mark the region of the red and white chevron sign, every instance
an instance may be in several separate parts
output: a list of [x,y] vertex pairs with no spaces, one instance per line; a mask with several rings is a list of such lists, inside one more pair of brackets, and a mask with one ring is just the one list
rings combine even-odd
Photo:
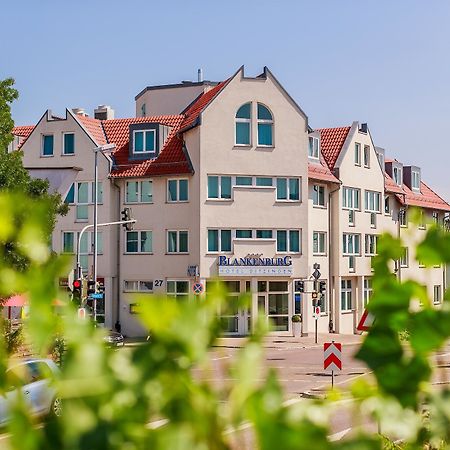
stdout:
[[342,362],[341,355],[342,347],[341,343],[330,342],[328,343],[324,343],[324,370],[338,371],[342,371]]

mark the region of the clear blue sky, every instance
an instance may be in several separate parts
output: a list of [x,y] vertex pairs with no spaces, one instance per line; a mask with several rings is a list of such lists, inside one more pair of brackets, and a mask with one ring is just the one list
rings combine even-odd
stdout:
[[60,114],[67,107],[83,107],[91,114],[96,104],[110,104],[116,111],[116,117],[134,116],[134,97],[144,86],[196,79],[197,68],[203,67],[205,80],[223,80],[244,64],[249,75],[257,75],[266,64],[307,113],[312,127],[347,125],[356,120],[369,123],[376,145],[386,148],[388,156],[396,157],[406,164],[412,163],[422,167],[424,179],[450,201],[450,154],[447,134],[450,124],[450,2],[445,0],[309,1],[297,0],[159,1],[130,0],[28,1],[14,0],[2,5],[2,25],[0,29],[0,79],[10,75],[15,78],[21,97],[12,109],[16,124],[33,124],[48,107]]

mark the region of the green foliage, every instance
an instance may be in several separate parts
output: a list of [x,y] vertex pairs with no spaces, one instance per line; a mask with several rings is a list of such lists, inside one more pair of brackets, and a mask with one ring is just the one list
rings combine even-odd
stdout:
[[14,87],[14,79],[8,78],[4,80],[0,80],[0,151],[5,153],[9,143],[13,140],[11,132],[14,125],[14,123],[11,117],[11,103],[18,98],[18,92]]
[[12,321],[7,319],[3,319],[1,325],[3,331],[5,347],[5,351],[8,356],[14,355],[19,349],[24,341],[23,334],[23,330],[21,325],[13,326]]

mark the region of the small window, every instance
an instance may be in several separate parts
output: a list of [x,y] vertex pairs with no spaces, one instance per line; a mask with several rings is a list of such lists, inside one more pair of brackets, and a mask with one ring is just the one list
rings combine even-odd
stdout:
[[363,154],[364,160],[364,167],[369,168],[370,166],[370,146],[365,145],[364,148],[364,156]]
[[408,224],[407,213],[405,209],[400,209],[398,213],[400,226],[405,227],[407,227]]
[[411,176],[411,186],[413,190],[420,191],[420,173],[417,171],[412,171]]
[[169,254],[178,253],[188,253],[188,231],[167,231],[167,251]]
[[235,145],[247,146],[251,145],[251,103],[246,103],[239,108],[236,114],[235,119]]
[[273,231],[271,230],[256,230],[256,238],[259,239],[272,239],[273,237]]
[[358,234],[350,234],[344,233],[343,236],[343,254],[346,255],[359,255],[360,253],[360,235]]
[[277,230],[277,253],[300,253],[300,230]]
[[227,199],[225,200],[231,199],[231,176],[220,176],[208,175],[208,199]]
[[256,186],[269,187],[273,186],[273,180],[272,178],[264,177],[256,177]]
[[142,154],[149,153],[155,153],[156,145],[156,139],[155,130],[135,130],[133,133],[133,137],[134,141],[133,150],[134,153]]
[[365,277],[364,280],[364,285],[363,302],[363,306],[366,307],[373,294],[372,279],[370,278]]
[[365,254],[369,256],[373,256],[377,254],[377,246],[378,236],[376,235],[366,235],[365,238]]
[[344,311],[351,311],[353,307],[352,300],[352,284],[351,280],[346,279],[342,279],[344,280],[341,280],[341,310]]
[[62,252],[65,253],[75,253],[74,238],[74,232],[70,231],[71,232],[63,232],[63,245]]
[[354,164],[360,166],[361,164],[361,144],[359,143],[355,143]]
[[381,212],[381,193],[372,191],[367,191],[366,189],[365,194],[365,211],[370,212]]
[[136,280],[138,281],[130,280],[124,280],[124,292],[152,292],[153,290],[153,281],[142,281]]
[[300,201],[300,178],[277,178],[277,195],[276,197],[278,201]]
[[348,216],[349,226],[355,226],[355,219],[356,213],[355,215],[355,210],[349,210],[348,212]]
[[398,186],[402,186],[403,181],[402,180],[402,169],[398,167],[394,167],[393,170],[393,177],[394,181]]
[[376,213],[372,212],[370,214],[370,222],[371,228],[376,228],[376,225],[377,217]]
[[355,188],[345,187],[344,187],[342,191],[342,194],[343,208],[348,209],[352,209],[359,210],[360,208],[360,190]]
[[167,201],[171,203],[176,202],[188,202],[188,179],[171,179],[173,180],[168,180],[167,185]]
[[153,199],[152,198],[152,181],[127,181],[126,184],[126,188],[125,203],[151,203]]
[[435,225],[439,225],[439,213],[437,211],[433,211],[432,214],[432,220]]
[[266,146],[273,147],[273,118],[271,113],[268,108],[258,102],[257,107],[257,118],[258,146]]
[[324,255],[326,252],[326,233],[324,232],[313,232],[313,254],[318,255]]
[[308,155],[310,158],[319,159],[319,139],[314,137],[309,137],[309,148]]
[[208,230],[208,252],[231,252],[231,230]]
[[168,280],[166,284],[167,290],[167,297],[173,298],[177,300],[187,300],[189,297],[189,281],[181,280]]
[[65,203],[70,204],[74,204],[75,202],[75,184],[72,184],[67,194],[65,199]]
[[408,248],[406,247],[402,247],[402,251],[403,251],[402,255],[400,259],[400,267],[404,268],[408,267],[409,262],[408,253]]
[[313,205],[316,206],[325,206],[325,187],[321,185],[313,185]]
[[74,133],[64,133],[63,136],[63,155],[71,155],[75,154],[75,137]]
[[384,210],[385,214],[390,215],[391,212],[390,207],[390,198],[389,196],[385,196],[384,203]]
[[126,231],[126,253],[152,253],[152,231]]
[[434,285],[433,290],[433,302],[434,304],[438,304],[441,303],[442,299],[441,292],[441,285]]
[[53,156],[54,146],[54,139],[53,135],[43,135],[42,144],[42,156]]
[[236,186],[252,186],[253,183],[252,178],[251,176],[236,176],[235,182]]
[[252,239],[253,237],[253,233],[251,229],[239,229],[237,230],[236,231],[236,239]]
[[141,117],[145,117],[146,115],[146,105],[144,102],[141,106]]

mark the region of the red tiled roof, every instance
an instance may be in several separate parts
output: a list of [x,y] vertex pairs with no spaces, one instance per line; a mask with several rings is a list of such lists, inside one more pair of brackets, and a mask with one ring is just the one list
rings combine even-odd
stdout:
[[[154,175],[185,174],[193,173],[187,157],[183,149],[183,143],[182,139],[178,137],[177,133],[184,118],[182,115],[172,115],[170,116],[161,116],[121,119],[115,119],[102,121],[104,131],[108,141],[116,145],[114,156],[116,168],[112,172],[111,176],[120,178],[127,177],[136,177]],[[145,160],[129,160],[129,126],[136,123],[159,123],[168,126],[172,128],[160,153],[156,158]]]
[[215,97],[222,89],[228,82],[230,80],[225,80],[214,87],[208,91],[199,96],[196,101],[190,105],[184,113],[185,117],[181,125],[180,129],[183,130],[187,129],[195,124],[196,119],[197,119],[205,108]]
[[25,126],[18,126],[13,128],[13,132],[12,133],[13,135],[22,137],[26,138],[30,135],[33,130],[35,126],[33,125],[29,125]]
[[78,114],[74,114],[75,117],[81,124],[92,138],[99,146],[103,145],[107,143],[106,137],[102,125],[102,121],[98,120],[99,119],[92,118]]
[[327,128],[319,129],[320,134],[321,138],[321,151],[324,157],[326,162],[332,171],[333,170],[336,162],[341,151],[345,141],[351,128],[352,127],[337,127],[335,128]]
[[420,193],[416,193],[411,190],[405,185],[403,185],[403,190],[406,195],[395,195],[401,203],[406,205],[438,210],[450,211],[450,205],[431,189],[427,184],[422,181],[421,186]]
[[401,186],[397,185],[393,179],[385,172],[384,174],[385,178],[385,191],[390,193],[403,194],[404,192]]
[[339,183],[339,181],[331,172],[324,162],[320,161],[320,163],[316,163],[308,162],[308,178],[310,179],[323,181],[328,182]]

